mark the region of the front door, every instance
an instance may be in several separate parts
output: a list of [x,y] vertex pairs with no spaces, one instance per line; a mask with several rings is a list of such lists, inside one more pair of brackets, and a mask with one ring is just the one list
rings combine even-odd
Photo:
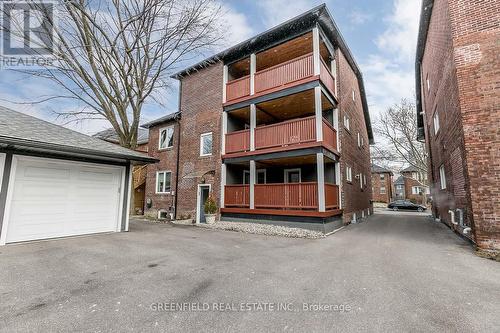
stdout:
[[198,203],[197,214],[198,220],[197,218],[197,223],[206,223],[206,221],[204,209],[204,205],[209,196],[210,190],[210,185],[199,185],[198,192]]

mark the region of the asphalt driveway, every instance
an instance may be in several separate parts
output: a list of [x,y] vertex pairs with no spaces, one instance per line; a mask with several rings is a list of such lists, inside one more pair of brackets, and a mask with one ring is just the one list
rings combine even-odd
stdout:
[[[309,240],[252,235],[182,226],[132,223],[130,232],[6,246],[0,248],[0,331],[116,331],[253,331],[386,331],[435,331],[488,332],[498,330],[500,307],[500,263],[474,256],[471,246],[449,231],[446,227],[423,216],[379,214],[369,218],[364,223],[352,225],[325,239]],[[164,309],[182,305],[192,307],[171,311]]]

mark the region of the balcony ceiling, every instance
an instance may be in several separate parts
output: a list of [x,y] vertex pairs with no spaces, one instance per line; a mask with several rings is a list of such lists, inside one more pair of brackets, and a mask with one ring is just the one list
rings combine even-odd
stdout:
[[310,32],[301,36],[264,51],[256,54],[256,70],[259,71],[273,66],[301,56],[313,52],[312,32]]
[[[284,166],[290,168],[296,167],[296,166],[316,164],[316,155],[307,155],[305,156],[291,157],[275,159],[271,159],[263,161],[256,161],[256,168],[263,168],[277,166]],[[329,164],[333,163],[333,161],[325,157],[324,162],[325,164]]]

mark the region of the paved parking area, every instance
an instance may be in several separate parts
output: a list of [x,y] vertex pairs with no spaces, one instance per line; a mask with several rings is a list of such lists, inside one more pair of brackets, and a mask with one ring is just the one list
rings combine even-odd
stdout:
[[[325,239],[307,240],[244,234],[184,226],[132,223],[130,232],[6,246],[0,248],[0,331],[86,331],[90,332],[159,331],[183,332],[188,331],[291,331],[356,332],[361,331],[490,332],[498,330],[500,307],[500,263],[474,256],[471,246],[442,225],[422,216],[384,215],[378,214],[359,224],[352,225]],[[197,304],[198,311],[158,311],[157,303]],[[266,303],[281,303],[281,311],[265,311]],[[226,311],[214,310],[213,303],[221,303]],[[302,303],[314,304],[305,310]],[[209,311],[203,311],[206,303],[210,305]]]

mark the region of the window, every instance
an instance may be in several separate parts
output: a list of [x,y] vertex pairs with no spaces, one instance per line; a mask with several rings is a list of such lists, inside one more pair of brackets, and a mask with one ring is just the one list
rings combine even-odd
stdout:
[[285,169],[284,172],[284,177],[285,183],[300,183],[301,181],[301,169]]
[[351,167],[346,165],[346,178],[347,182],[352,182],[352,171]]
[[355,101],[356,93],[355,95],[355,91],[356,90],[352,89],[352,100]]
[[358,147],[361,147],[361,137],[359,131],[357,134],[358,143]]
[[403,189],[403,185],[396,185],[396,189],[401,190]]
[[360,183],[360,187],[362,190],[363,186],[363,174],[359,173],[358,175]]
[[[256,172],[256,184],[266,184],[267,180],[266,173],[266,169],[258,169]],[[243,173],[243,184],[250,184],[250,171],[248,170],[244,170]]]
[[418,173],[417,172],[413,172],[412,174],[412,178],[416,180],[418,180]]
[[346,115],[344,115],[344,127],[348,130],[350,130],[350,120],[348,116]]
[[384,187],[380,187],[380,194],[386,194],[386,188]]
[[243,184],[250,184],[250,171],[248,170],[244,170],[243,173]]
[[430,90],[430,81],[428,77],[428,74],[426,80],[427,89],[428,93]]
[[380,180],[385,180],[385,175],[384,174],[380,174]]
[[208,156],[212,155],[212,133],[210,132],[211,133],[206,133],[201,135],[200,138],[200,156]]
[[440,179],[440,188],[442,189],[446,189],[446,178],[444,165],[441,165],[439,169]]
[[363,174],[363,183],[366,188],[367,183],[366,176],[367,175]]
[[174,125],[169,127],[160,129],[159,142],[159,149],[164,149],[173,147],[173,145]]
[[439,115],[437,111],[434,113],[433,120],[434,129],[434,133],[436,136],[438,132],[440,127],[439,120]]
[[423,193],[423,191],[421,187],[417,186],[413,186],[412,189],[412,194],[417,195],[421,195],[419,194]]
[[156,177],[156,193],[170,193],[171,189],[171,172],[169,171],[158,171]]

